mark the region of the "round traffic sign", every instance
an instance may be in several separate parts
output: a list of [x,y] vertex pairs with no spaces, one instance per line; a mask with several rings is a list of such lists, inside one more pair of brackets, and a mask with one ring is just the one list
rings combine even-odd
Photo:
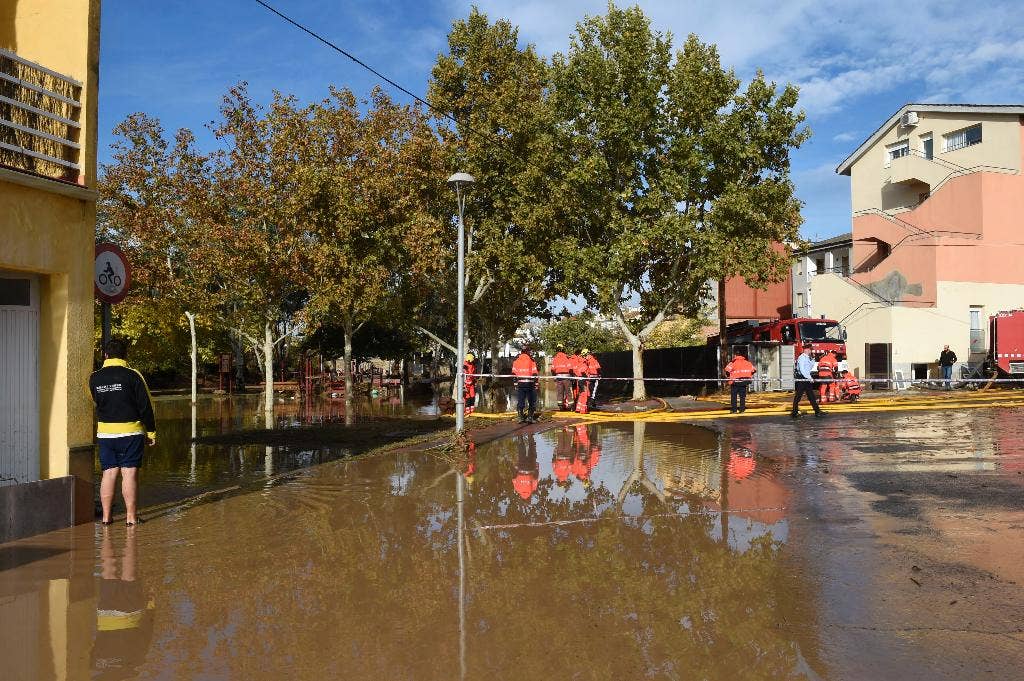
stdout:
[[99,300],[109,303],[120,303],[127,294],[131,279],[131,269],[126,258],[123,253],[116,245],[108,243],[96,244],[94,268],[94,281],[96,296]]

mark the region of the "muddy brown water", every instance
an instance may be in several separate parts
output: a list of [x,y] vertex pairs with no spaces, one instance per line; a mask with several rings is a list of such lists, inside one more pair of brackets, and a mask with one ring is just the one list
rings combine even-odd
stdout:
[[[454,458],[428,452],[406,452],[335,461],[295,471],[289,481],[211,503],[176,508],[137,528],[85,526],[0,546],[0,676],[6,679],[799,679],[973,678],[995,672],[1009,679],[1023,657],[1020,536],[1023,457],[1017,437],[1024,419],[1015,409],[988,412],[840,417],[830,420],[728,422],[714,430],[679,424],[634,422],[527,429]],[[904,445],[899,453],[874,451],[879,438]],[[966,489],[993,489],[973,497]]]

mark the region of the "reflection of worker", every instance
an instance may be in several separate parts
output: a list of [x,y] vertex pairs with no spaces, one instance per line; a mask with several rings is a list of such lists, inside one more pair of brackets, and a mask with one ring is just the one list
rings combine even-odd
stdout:
[[466,458],[462,473],[466,484],[471,486],[473,483],[476,470],[476,449],[475,442],[469,441],[466,445]]
[[571,473],[572,463],[574,453],[573,448],[574,443],[572,431],[570,427],[564,426],[558,435],[558,439],[553,454],[552,465],[552,469],[557,485],[562,488],[566,488],[570,485],[569,477]]
[[539,473],[539,465],[537,459],[537,454],[535,436],[521,436],[517,438],[517,458],[515,475],[512,482],[514,490],[524,500],[528,500],[538,487]]
[[153,602],[147,595],[142,581],[137,573],[135,529],[130,527],[127,532],[119,577],[117,562],[109,528],[104,528],[100,549],[100,580],[97,607],[97,631],[92,653],[92,666],[97,679],[122,679],[135,678],[140,664],[144,661],[153,634]]
[[569,404],[572,399],[571,377],[573,365],[570,359],[565,352],[565,345],[560,343],[556,347],[556,351],[551,360],[551,372],[556,376],[557,403],[560,410],[565,411],[569,409]]
[[601,453],[599,441],[592,440],[589,428],[583,424],[576,424],[575,429],[575,454],[571,469],[574,476],[582,482],[585,488],[589,488],[591,484],[591,474],[599,462]]
[[126,364],[127,345],[122,339],[115,338],[108,341],[104,349],[105,359],[102,368],[92,374],[89,381],[90,392],[96,405],[97,435],[102,475],[100,490],[103,524],[110,524],[112,507],[118,473],[122,478],[122,492],[126,508],[126,523],[133,526],[138,520],[136,514],[138,470],[141,465],[144,445],[148,437],[149,445],[154,445],[156,437],[155,416],[147,385],[141,374]]
[[475,410],[476,386],[476,378],[475,374],[479,374],[475,354],[470,352],[465,355],[465,361],[463,366],[464,380],[464,390],[465,414],[470,416]]
[[812,377],[813,363],[811,356],[812,347],[810,343],[803,343],[802,352],[797,360],[795,368],[795,388],[791,411],[791,416],[795,418],[801,415],[798,404],[805,393],[817,417],[823,414],[819,408],[815,392],[815,388]]
[[838,361],[835,355],[831,351],[827,351],[820,358],[817,365],[818,379],[820,383],[820,394],[821,402],[833,402],[837,400],[835,380],[838,375]]
[[[530,354],[531,348],[527,345],[521,349],[520,354],[512,364],[512,370],[517,392],[517,409],[520,424],[536,420],[537,388],[539,372],[536,364]],[[528,404],[528,412],[525,410]]]
[[754,366],[747,359],[744,350],[737,350],[733,355],[732,360],[724,367],[725,375],[729,378],[731,413],[741,413],[745,411],[745,402],[748,389],[753,375],[756,371]]

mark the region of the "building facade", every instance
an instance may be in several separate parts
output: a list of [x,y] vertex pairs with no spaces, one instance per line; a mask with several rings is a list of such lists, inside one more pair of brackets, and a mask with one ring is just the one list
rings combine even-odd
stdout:
[[982,363],[988,349],[987,318],[998,311],[1019,308],[1024,302],[1024,241],[1020,238],[1024,209],[1024,106],[909,104],[901,108],[839,165],[836,172],[850,177],[852,204],[852,256],[850,277],[829,274],[812,278],[810,287],[816,308],[823,305],[848,328],[850,363],[862,376],[918,378],[936,377],[938,354],[947,343],[964,365]]
[[97,93],[99,49],[99,0],[20,0],[0,5],[0,261],[0,505],[5,521],[0,527],[0,541],[93,519],[93,413],[86,386],[93,359],[93,273],[96,187]]
[[852,257],[852,233],[846,233],[831,238],[811,243],[805,251],[796,252],[792,270],[792,304],[794,317],[807,317],[822,316],[832,318],[833,311],[820,306],[816,309],[811,299],[811,280],[816,276],[826,274],[835,274],[841,277],[848,277],[850,273],[850,265]]

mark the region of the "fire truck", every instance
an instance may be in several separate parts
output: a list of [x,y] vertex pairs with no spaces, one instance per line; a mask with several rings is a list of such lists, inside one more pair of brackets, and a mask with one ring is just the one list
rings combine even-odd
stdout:
[[1024,377],[1024,309],[1000,312],[990,317],[990,357],[1001,376],[1008,377]]
[[[777,343],[783,346],[792,346],[794,359],[801,353],[803,343],[810,342],[814,354],[829,351],[846,354],[846,332],[836,320],[821,318],[792,318],[765,322],[751,320],[730,324],[727,328],[728,345],[742,345],[754,343]],[[707,338],[709,345],[718,345],[718,335]]]

